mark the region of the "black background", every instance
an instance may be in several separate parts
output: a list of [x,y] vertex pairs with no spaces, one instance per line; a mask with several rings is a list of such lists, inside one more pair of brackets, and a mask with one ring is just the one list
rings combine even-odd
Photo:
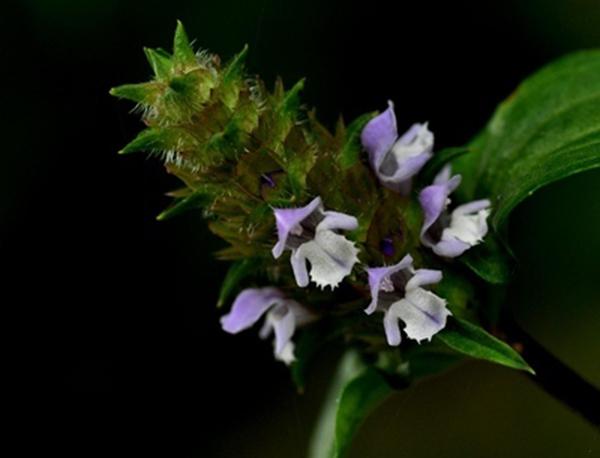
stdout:
[[[199,212],[160,224],[153,219],[170,201],[164,194],[178,184],[155,161],[115,154],[142,127],[128,104],[109,97],[111,86],[148,79],[150,74],[141,46],[169,48],[176,19],[181,19],[197,44],[228,58],[246,43],[250,44],[249,69],[271,84],[279,74],[289,86],[306,75],[305,103],[317,107],[322,121],[331,126],[340,112],[349,120],[366,111],[385,108],[388,98],[396,102],[399,126],[428,120],[440,147],[464,144],[487,120],[495,107],[523,78],[547,62],[571,50],[600,45],[600,7],[593,1],[426,2],[260,1],[89,1],[6,1],[0,21],[2,71],[2,151],[0,255],[5,266],[5,325],[9,331],[8,355],[18,363],[4,374],[16,389],[6,395],[18,405],[13,423],[23,433],[18,455],[30,456],[34,448],[69,456],[301,456],[322,389],[317,379],[313,393],[297,397],[283,365],[273,362],[270,348],[250,332],[233,338],[220,331],[215,303],[218,285],[228,265],[213,260],[211,253],[223,245],[204,228]],[[577,187],[597,196],[597,174]],[[460,449],[429,451],[421,456],[449,456]],[[593,449],[583,445],[578,456],[596,456],[598,444]],[[513,225],[529,226],[524,209]],[[597,343],[580,367],[599,355]],[[572,433],[590,435],[582,425]],[[426,425],[414,434],[428,436]],[[525,450],[517,441],[514,450]]]

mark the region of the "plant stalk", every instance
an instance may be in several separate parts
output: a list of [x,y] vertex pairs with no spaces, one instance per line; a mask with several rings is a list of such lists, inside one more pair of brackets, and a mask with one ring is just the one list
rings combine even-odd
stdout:
[[600,390],[582,377],[561,361],[521,328],[512,318],[505,328],[509,341],[516,345],[522,346],[522,355],[535,371],[537,375],[529,375],[532,380],[547,393],[567,406],[600,430]]

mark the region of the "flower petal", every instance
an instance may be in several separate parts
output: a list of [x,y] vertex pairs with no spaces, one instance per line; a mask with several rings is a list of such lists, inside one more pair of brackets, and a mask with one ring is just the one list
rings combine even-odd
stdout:
[[468,203],[458,207],[452,212],[449,228],[445,228],[442,234],[442,240],[446,240],[457,239],[471,246],[473,246],[481,242],[488,231],[487,218],[490,213],[489,207],[490,203],[489,200],[481,200]]
[[343,236],[327,230],[320,230],[316,232],[314,240],[302,244],[296,251],[293,256],[297,258],[298,263],[304,263],[307,259],[311,265],[310,274],[311,280],[321,287],[331,286],[332,289],[336,287],[344,277],[350,274],[354,265],[358,260],[357,254],[359,250],[355,247],[354,243],[348,240]]
[[276,221],[278,236],[278,241],[272,250],[272,253],[275,258],[279,258],[285,249],[287,240],[290,232],[301,231],[300,223],[318,209],[322,207],[321,197],[316,197],[306,206],[298,208],[291,208],[273,209]]
[[407,146],[414,142],[423,132],[424,127],[430,134],[427,128],[427,123],[423,124],[419,123],[415,123],[397,140],[396,145]]
[[433,155],[433,150],[434,136],[428,129],[426,124],[414,124],[393,146],[390,151],[379,164],[376,164],[375,172],[384,186],[396,191],[406,193],[410,191],[410,187],[405,184],[410,178],[418,173],[424,165]]
[[280,303],[283,299],[283,294],[280,290],[270,287],[265,288],[252,288],[244,290],[238,295],[233,304],[230,313],[222,317],[220,321],[223,329],[229,333],[234,334],[247,329],[257,322],[266,311],[273,306]]
[[428,123],[421,124],[417,123],[412,125],[409,129],[394,145],[391,150],[391,153],[401,168],[407,159],[425,154],[431,155],[433,150],[434,140],[434,135],[428,128]]
[[309,277],[306,264],[306,260],[304,254],[297,249],[292,251],[292,256],[291,254],[290,260],[296,283],[300,287],[304,287],[308,286],[309,282]]
[[260,330],[259,331],[259,335],[260,339],[264,340],[270,336],[273,330],[273,324],[270,319],[266,319],[263,323]]
[[284,348],[279,352],[275,352],[275,358],[283,362],[288,366],[296,360],[294,353],[295,346],[292,341],[288,341]]
[[419,194],[419,201],[424,213],[424,222],[421,231],[421,240],[423,244],[429,247],[433,246],[437,242],[429,236],[427,232],[443,213],[448,204],[448,196],[457,188],[461,180],[461,175],[456,175],[447,181],[425,187]]
[[433,184],[438,185],[447,184],[451,177],[451,166],[450,164],[446,164],[436,176],[434,179]]
[[354,230],[358,228],[358,220],[354,217],[340,212],[330,211],[323,211],[324,219],[316,226],[316,231],[329,230],[346,230],[350,231]]
[[490,199],[483,199],[481,200],[473,201],[459,206],[454,209],[453,214],[462,215],[472,214],[480,212],[480,211],[488,209],[491,205]]
[[275,350],[276,354],[280,354],[291,339],[295,331],[296,325],[295,315],[294,315],[293,311],[284,304],[280,304],[271,310],[268,315],[267,320],[271,322],[275,333]]
[[391,275],[401,270],[412,266],[413,259],[410,255],[406,255],[400,262],[392,266],[371,268],[367,268],[368,280],[372,299],[371,302],[365,311],[367,314],[371,314],[376,311],[378,304],[379,292],[382,288],[382,282],[391,277]]
[[445,327],[447,318],[451,313],[446,307],[446,301],[434,294],[421,288],[416,288],[408,291],[404,299],[394,303],[390,307],[390,312],[399,317],[406,324],[404,331],[408,337],[419,342],[425,339],[429,340],[438,332]]
[[391,346],[398,346],[401,342],[401,334],[398,321],[399,317],[392,308],[385,311],[383,320],[387,343]]
[[442,271],[438,270],[424,269],[419,269],[414,272],[413,277],[408,281],[405,288],[407,291],[411,289],[417,288],[421,286],[433,284],[438,283],[442,278]]
[[432,157],[432,153],[430,152],[423,152],[417,155],[411,156],[406,159],[400,166],[398,172],[394,175],[393,179],[400,182],[408,179],[417,174],[422,168],[428,160]]
[[388,101],[388,109],[368,122],[361,132],[361,141],[364,148],[368,153],[371,164],[374,169],[378,169],[385,156],[397,140],[398,136],[396,120],[393,102]]
[[440,241],[432,247],[432,249],[436,255],[443,257],[452,258],[457,257],[461,255],[470,248],[469,244],[454,238],[448,238],[450,239]]

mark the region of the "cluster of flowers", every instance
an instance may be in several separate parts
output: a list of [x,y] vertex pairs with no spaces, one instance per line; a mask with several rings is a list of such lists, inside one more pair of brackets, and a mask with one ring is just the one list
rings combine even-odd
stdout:
[[[310,279],[318,286],[335,288],[352,270],[357,263],[359,250],[356,245],[338,232],[356,230],[359,222],[351,215],[325,210],[320,197],[316,197],[307,205],[300,208],[274,209],[278,236],[278,240],[272,251],[274,258],[279,258],[286,249],[291,251],[290,260],[296,283],[300,287],[307,287]],[[366,268],[372,301],[364,311],[368,314],[383,312],[383,324],[388,345],[397,346],[401,341],[400,319],[405,324],[404,331],[407,337],[416,341],[429,340],[446,325],[447,316],[451,314],[446,305],[446,301],[424,287],[440,282],[442,278],[441,270],[415,269],[411,255],[407,254],[396,265]],[[450,194],[460,185],[461,175],[451,176],[450,166],[446,165],[432,183],[419,192],[419,201],[424,214],[424,222],[420,232],[420,242],[439,256],[450,258],[459,256],[471,247],[481,242],[488,229],[486,221],[490,211],[490,200],[480,200],[461,205],[450,211]],[[393,105],[390,101],[388,109],[371,120],[361,132],[362,147],[368,152],[370,164],[382,185],[394,191],[405,194],[410,192],[412,179],[433,155],[434,136],[426,124],[414,124],[403,136],[398,135]],[[229,333],[237,333],[252,326],[266,313],[266,319],[259,335],[264,339],[274,332],[275,357],[289,364],[294,360],[294,346],[292,339],[295,329],[315,319],[315,315],[274,287],[245,289],[235,299],[231,311],[221,319],[222,328]]]

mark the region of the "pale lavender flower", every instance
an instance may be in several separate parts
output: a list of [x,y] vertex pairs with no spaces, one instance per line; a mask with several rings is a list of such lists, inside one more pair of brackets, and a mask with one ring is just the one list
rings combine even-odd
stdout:
[[459,186],[461,179],[460,175],[451,176],[451,169],[448,164],[435,178],[433,184],[420,191],[419,200],[424,213],[424,222],[421,232],[421,240],[424,245],[430,247],[437,255],[445,257],[458,257],[470,248],[480,243],[488,232],[487,218],[490,213],[490,201],[486,199],[474,201],[458,206],[450,214],[447,207],[450,203],[449,195]]
[[295,301],[285,297],[279,289],[271,287],[253,288],[246,289],[239,294],[233,304],[230,313],[221,318],[222,329],[231,334],[235,334],[251,327],[266,313],[266,318],[258,335],[263,339],[267,338],[274,330],[275,337],[274,342],[274,351],[275,357],[289,365],[294,359],[294,344],[291,340],[297,326],[305,325],[316,318],[312,313]]
[[306,207],[287,209],[274,209],[278,234],[278,242],[273,248],[272,253],[275,258],[279,258],[285,249],[292,250],[291,263],[297,284],[301,287],[308,286],[309,280],[306,263],[310,261],[310,279],[322,288],[329,286],[333,289],[339,284],[344,277],[350,274],[354,265],[358,260],[358,250],[353,243],[334,231],[341,230],[355,230],[358,226],[357,218],[342,213],[331,211],[324,211],[320,197],[316,197]]
[[414,123],[403,135],[399,137],[393,103],[389,101],[387,110],[374,118],[365,126],[361,134],[362,145],[368,153],[371,165],[382,184],[388,188],[406,194],[410,191],[411,178],[419,172],[424,165],[433,155],[434,134],[428,130],[427,123],[423,124]]
[[399,325],[399,319],[405,323],[404,331],[407,337],[419,342],[425,339],[430,340],[434,335],[445,327],[447,318],[451,313],[446,307],[446,301],[430,291],[424,289],[423,286],[438,283],[442,278],[442,272],[437,270],[423,269],[414,270],[413,265],[413,258],[407,254],[400,262],[392,266],[369,268],[367,270],[372,301],[365,311],[369,315],[377,311],[385,312],[383,321],[387,341],[390,346],[398,346],[401,341],[401,333]]

